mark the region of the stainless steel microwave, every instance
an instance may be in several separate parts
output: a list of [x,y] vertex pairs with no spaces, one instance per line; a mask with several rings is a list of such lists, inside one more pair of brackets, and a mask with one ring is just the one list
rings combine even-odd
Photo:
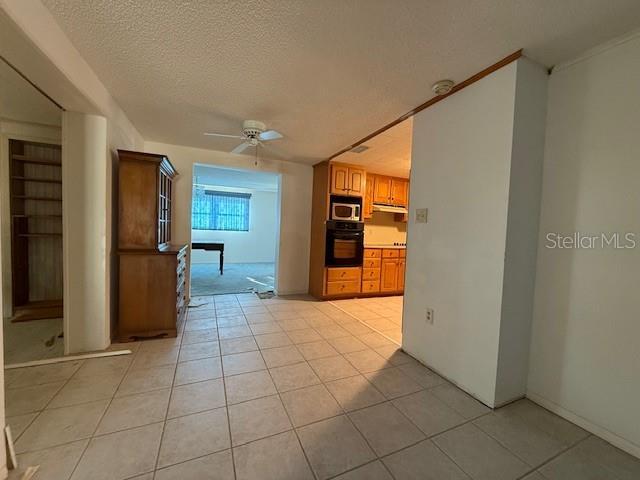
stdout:
[[352,221],[360,221],[361,211],[361,205],[354,203],[345,203],[331,202],[331,220]]

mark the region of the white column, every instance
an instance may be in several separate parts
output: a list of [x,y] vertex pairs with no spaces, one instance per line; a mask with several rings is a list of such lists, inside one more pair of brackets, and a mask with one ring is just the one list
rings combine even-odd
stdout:
[[107,120],[103,117],[68,111],[63,113],[62,142],[63,214],[64,298],[64,320],[65,354],[106,348],[110,343],[107,290],[106,255],[108,176]]

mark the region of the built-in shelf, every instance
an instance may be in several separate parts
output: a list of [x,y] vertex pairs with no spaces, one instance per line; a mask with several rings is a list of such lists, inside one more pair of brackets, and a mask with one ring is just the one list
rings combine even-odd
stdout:
[[28,157],[24,155],[13,154],[11,157],[13,160],[21,162],[35,164],[44,165],[61,166],[61,162],[57,161],[40,158]]
[[59,237],[62,237],[62,233],[22,233],[17,235],[20,237],[37,238]]
[[47,214],[15,214],[11,216],[14,218],[33,218],[52,219],[61,219],[63,215]]
[[22,195],[12,195],[12,198],[20,199],[24,200],[43,201],[47,201],[60,202],[63,200],[59,198],[45,197],[30,196]]
[[[12,302],[15,314],[11,322],[17,322],[49,318],[58,318],[62,316],[62,300],[63,296],[62,279],[62,195],[60,191],[62,184],[61,146],[13,139],[9,139],[9,170],[8,174],[11,224]],[[29,273],[37,270],[37,284]],[[44,299],[38,302],[30,301],[33,297]]]
[[62,184],[62,180],[53,179],[49,179],[30,177],[12,176],[11,179],[21,181],[28,182],[41,183]]

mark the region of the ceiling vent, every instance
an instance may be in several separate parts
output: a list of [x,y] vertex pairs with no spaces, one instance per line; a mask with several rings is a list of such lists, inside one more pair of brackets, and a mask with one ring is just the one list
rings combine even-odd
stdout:
[[361,153],[371,148],[365,145],[360,145],[355,147],[350,150],[351,153]]

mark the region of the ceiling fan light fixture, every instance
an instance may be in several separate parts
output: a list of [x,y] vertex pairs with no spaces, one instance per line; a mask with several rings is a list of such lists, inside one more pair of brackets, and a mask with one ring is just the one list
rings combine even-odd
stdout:
[[455,83],[451,80],[445,79],[446,80],[441,80],[437,82],[432,85],[432,89],[435,94],[439,96],[444,95],[450,93]]
[[266,130],[266,125],[262,122],[254,120],[245,120],[243,123],[243,133],[246,137],[250,138],[254,138],[259,136],[262,132]]
[[258,144],[267,150],[287,160],[289,156],[279,151],[273,147],[267,145],[267,143],[273,140],[277,140],[283,138],[282,134],[274,130],[267,130],[266,125],[262,122],[254,120],[245,120],[242,124],[242,135],[233,135],[209,132],[205,132],[204,135],[215,137],[237,138],[243,141],[233,149],[230,153],[240,154],[250,147],[255,147],[257,150]]

